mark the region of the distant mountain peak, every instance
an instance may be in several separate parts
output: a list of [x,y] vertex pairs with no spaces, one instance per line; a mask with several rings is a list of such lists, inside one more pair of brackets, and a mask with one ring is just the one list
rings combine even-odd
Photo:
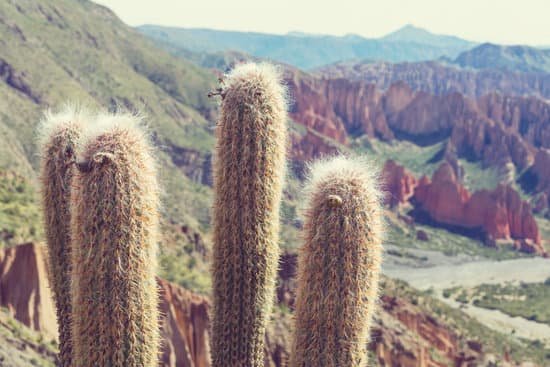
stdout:
[[425,37],[438,37],[438,36],[427,30],[423,28],[416,26],[412,24],[406,24],[406,25],[382,37],[383,40],[392,41],[412,41],[417,40],[418,37],[424,38]]

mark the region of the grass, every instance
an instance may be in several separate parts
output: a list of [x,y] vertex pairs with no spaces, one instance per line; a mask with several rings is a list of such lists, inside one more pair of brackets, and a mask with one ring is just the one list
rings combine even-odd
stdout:
[[0,171],[0,247],[14,245],[22,242],[36,240],[42,237],[42,231],[41,215],[37,203],[35,189],[27,179],[15,173],[11,172]]
[[5,309],[0,309],[0,365],[4,366],[17,367],[37,366],[40,367],[55,367],[55,356],[57,352],[57,343],[53,340],[45,340],[42,335],[27,327],[10,316]]
[[550,324],[550,293],[550,278],[546,282],[542,283],[499,284],[496,285],[486,284],[481,285],[471,290],[469,297],[473,302],[475,306],[491,309],[499,310],[511,316],[518,316],[533,321]]
[[460,158],[459,163],[464,169],[464,184],[471,193],[483,189],[493,189],[500,183],[502,178],[497,168],[492,167],[484,168],[480,162],[471,162]]
[[380,141],[363,136],[354,140],[351,145],[356,151],[369,155],[382,166],[386,161],[391,159],[404,166],[418,178],[425,175],[431,176],[441,162],[437,157],[438,153],[444,148],[444,143],[440,143],[425,147],[421,147],[407,141],[397,141],[390,143]]

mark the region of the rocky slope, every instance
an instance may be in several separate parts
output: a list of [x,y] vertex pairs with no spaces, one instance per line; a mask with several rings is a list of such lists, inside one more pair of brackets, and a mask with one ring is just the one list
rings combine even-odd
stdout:
[[[495,341],[492,334],[482,341],[468,329],[456,331],[444,317],[431,314],[421,296],[416,296],[415,304],[411,303],[410,289],[403,284],[384,280],[384,294],[381,299],[379,314],[373,328],[373,338],[369,347],[380,365],[405,366],[464,366],[483,361]],[[44,250],[38,245],[30,243],[0,251],[0,303],[15,319],[40,333],[49,340],[55,337],[56,331],[53,303],[50,297],[48,280],[44,273]],[[163,349],[161,367],[209,367],[209,302],[207,298],[200,296],[171,283],[159,279],[161,312],[165,316],[162,325]],[[290,321],[288,314],[276,311],[267,335],[267,354],[266,366],[281,367],[286,365],[285,359],[288,354],[289,330]],[[282,295],[281,304],[291,306],[294,295],[295,256],[283,256],[278,294]],[[51,351],[30,346],[43,358],[51,361],[54,357]],[[530,351],[520,344],[515,346],[524,355]],[[497,354],[497,361],[505,359],[499,350],[494,350]],[[463,322],[463,315],[454,322]],[[0,328],[5,317],[1,316]]]
[[[0,1],[0,92],[3,97],[0,103],[0,133],[5,143],[0,145],[0,171],[15,171],[32,180],[37,162],[35,141],[37,125],[44,110],[49,107],[56,109],[68,102],[77,103],[92,108],[140,110],[153,130],[158,146],[165,147],[159,159],[166,170],[162,170],[164,180],[175,186],[169,189],[172,197],[195,196],[196,203],[207,204],[190,184],[191,179],[202,180],[202,173],[193,171],[188,167],[181,168],[180,151],[184,149],[188,156],[209,154],[213,141],[210,122],[216,113],[216,103],[207,99],[206,92],[216,84],[215,75],[189,62],[178,59],[159,49],[137,32],[123,23],[108,9],[90,1],[46,0]],[[188,208],[179,208],[170,212],[172,219],[180,222],[189,222],[189,217],[206,221]]]

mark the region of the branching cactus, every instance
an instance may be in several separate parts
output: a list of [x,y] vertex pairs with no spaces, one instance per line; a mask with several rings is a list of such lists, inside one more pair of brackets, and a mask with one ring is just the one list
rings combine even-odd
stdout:
[[98,118],[94,132],[89,132],[83,139],[76,172],[73,180],[71,200],[71,223],[73,267],[72,271],[74,367],[108,366],[113,367],[156,367],[158,362],[159,335],[158,294],[155,278],[159,196],[155,164],[147,136],[139,127],[132,115],[105,115]]
[[304,243],[299,253],[298,268],[298,283],[295,314],[295,332],[290,363],[290,367],[344,367],[365,366],[367,361],[366,349],[369,333],[369,328],[377,298],[381,259],[383,224],[380,194],[371,167],[359,161],[340,157],[314,164],[306,189],[307,205],[305,210]]
[[279,253],[278,239],[279,227],[279,210],[284,176],[286,145],[286,91],[275,68],[267,64],[245,64],[235,68],[227,77],[220,91],[222,98],[221,116],[217,128],[217,142],[214,166],[214,180],[215,200],[213,217],[214,231],[213,270],[213,308],[212,363],[214,367],[256,367],[264,365],[264,337],[266,324],[273,301]]
[[50,282],[52,286],[57,313],[59,337],[59,364],[63,367],[72,366],[71,309],[71,279],[70,214],[70,184],[73,174],[76,145],[87,119],[84,113],[74,108],[68,108],[64,111],[56,114],[47,113],[41,123],[40,139],[41,161],[40,179],[46,239],[48,252]]

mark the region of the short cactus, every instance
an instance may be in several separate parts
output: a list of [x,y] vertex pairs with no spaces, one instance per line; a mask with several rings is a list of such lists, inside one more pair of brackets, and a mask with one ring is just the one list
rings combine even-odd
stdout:
[[158,293],[155,278],[159,196],[155,163],[152,157],[151,147],[146,135],[131,115],[105,115],[98,118],[94,132],[88,132],[82,143],[82,150],[78,158],[78,167],[73,180],[71,197],[72,271],[74,367],[106,366],[117,367],[156,367],[158,363],[159,334]]
[[251,64],[239,65],[228,75],[220,92],[222,98],[221,115],[217,128],[217,142],[214,165],[214,182],[215,200],[213,217],[214,233],[213,266],[213,328],[211,352],[213,367],[230,366],[258,367],[264,365],[264,335],[269,312],[273,303],[279,252],[278,240],[279,226],[279,210],[284,176],[286,145],[286,91],[275,68],[269,64]]
[[71,309],[71,284],[70,211],[70,184],[73,173],[76,146],[87,117],[82,111],[74,108],[68,108],[62,112],[54,114],[47,112],[41,123],[40,141],[41,161],[40,174],[43,214],[48,252],[49,268],[49,275],[53,291],[56,306],[59,336],[59,365],[63,367],[72,366]]
[[314,164],[306,190],[307,204],[305,212],[304,235],[305,241],[299,253],[298,266],[298,284],[295,308],[295,332],[290,363],[290,367],[311,367],[315,366],[354,367],[367,365],[366,347],[370,324],[376,303],[381,260],[383,225],[380,194],[371,168],[360,161],[342,157]]

